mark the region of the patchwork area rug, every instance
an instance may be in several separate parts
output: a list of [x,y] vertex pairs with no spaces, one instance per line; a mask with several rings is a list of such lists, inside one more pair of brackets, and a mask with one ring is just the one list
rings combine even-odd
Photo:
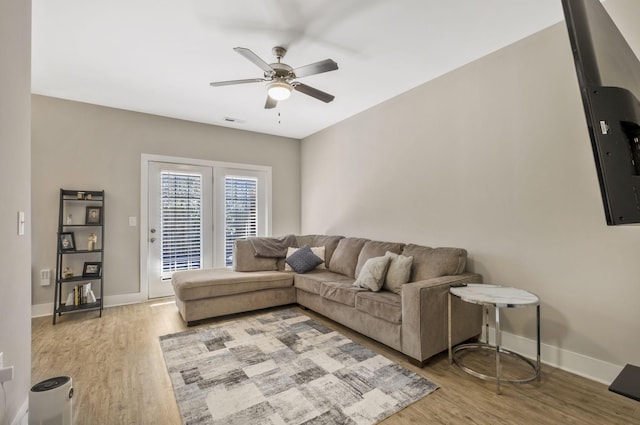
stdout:
[[436,385],[397,364],[315,321],[293,309],[288,309],[160,337],[160,342],[184,425],[224,424],[237,425],[256,424],[274,425],[295,424],[320,425],[375,424],[437,389]]

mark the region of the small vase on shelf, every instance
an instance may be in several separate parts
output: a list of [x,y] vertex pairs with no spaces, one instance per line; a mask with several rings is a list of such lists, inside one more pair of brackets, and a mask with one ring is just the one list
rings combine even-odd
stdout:
[[88,251],[92,251],[95,249],[95,245],[97,241],[97,235],[94,233],[90,233],[88,239]]

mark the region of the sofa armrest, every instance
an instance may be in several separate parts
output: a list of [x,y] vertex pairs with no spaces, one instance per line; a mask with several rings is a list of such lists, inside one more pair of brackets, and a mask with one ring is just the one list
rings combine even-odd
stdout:
[[[420,363],[448,348],[448,320],[447,309],[449,288],[452,283],[482,283],[482,276],[474,273],[464,273],[457,275],[444,276],[410,283],[403,285],[402,294],[402,351],[413,359]],[[464,302],[455,297],[452,300],[452,343],[456,344],[481,334],[482,325],[482,311],[481,306]]]
[[268,271],[278,271],[278,258],[262,257],[257,257],[251,241],[244,239],[239,239],[235,241],[233,249],[233,270],[239,272]]

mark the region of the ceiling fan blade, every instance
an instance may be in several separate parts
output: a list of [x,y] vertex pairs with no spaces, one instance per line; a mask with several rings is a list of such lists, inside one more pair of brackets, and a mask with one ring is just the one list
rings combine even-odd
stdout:
[[331,71],[338,70],[338,64],[330,58],[325,60],[303,66],[295,69],[293,71],[298,79],[299,78]]
[[264,71],[269,74],[274,74],[275,72],[273,68],[253,52],[249,49],[241,47],[235,47],[233,50],[240,54],[247,59],[252,62],[259,67]]
[[242,84],[268,81],[267,79],[261,78],[256,78],[252,79],[232,80],[228,81],[212,82],[209,84],[213,87],[227,86],[230,85]]
[[295,90],[299,91],[305,94],[327,103],[333,101],[335,97],[332,95],[327,93],[304,84],[297,82],[292,83]]
[[276,100],[272,98],[268,95],[266,100],[264,108],[267,109],[272,109],[276,107],[277,105],[277,100]]

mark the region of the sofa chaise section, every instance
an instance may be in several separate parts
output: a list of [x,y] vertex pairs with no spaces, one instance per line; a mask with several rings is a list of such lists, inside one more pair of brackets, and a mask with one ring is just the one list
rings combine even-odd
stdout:
[[176,304],[183,319],[191,326],[200,320],[225,315],[255,310],[275,306],[291,304],[296,302],[295,289],[293,285],[293,274],[274,271],[239,272],[224,268],[181,271],[173,274],[172,283],[174,288]]

